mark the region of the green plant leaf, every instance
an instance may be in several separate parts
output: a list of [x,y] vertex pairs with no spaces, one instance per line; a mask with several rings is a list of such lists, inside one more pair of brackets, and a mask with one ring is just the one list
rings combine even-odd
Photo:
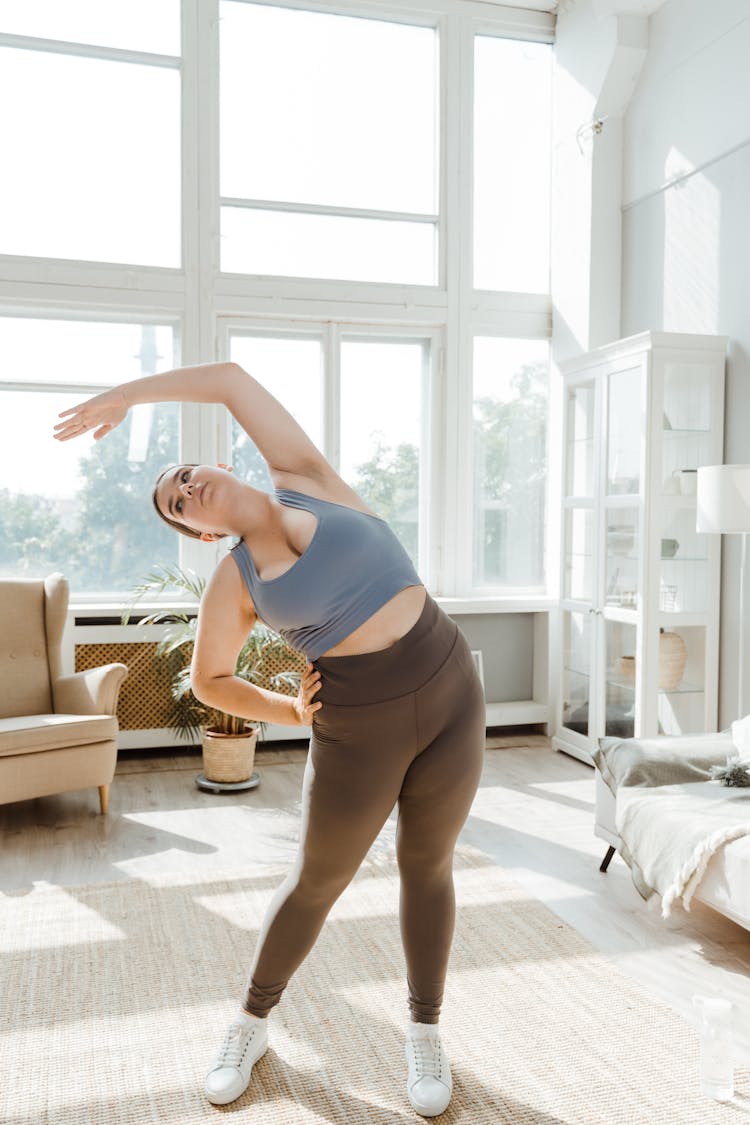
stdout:
[[[155,650],[156,658],[167,661],[171,683],[172,705],[168,719],[169,727],[183,739],[199,741],[201,729],[210,723],[226,734],[242,734],[249,722],[263,730],[267,727],[263,722],[217,712],[201,703],[192,693],[190,678],[190,652],[195,641],[197,622],[196,615],[170,608],[153,612],[140,620],[139,625],[157,624],[167,626]],[[194,571],[174,565],[160,565],[152,570],[134,588],[131,603],[120,619],[127,625],[136,603],[145,596],[158,597],[170,592],[200,601],[206,584]],[[257,685],[263,679],[262,668],[266,660],[288,660],[290,650],[284,639],[263,622],[257,621],[244,643],[237,657],[235,676]],[[269,681],[272,689],[282,686],[298,689],[301,673],[290,669],[273,675]]]

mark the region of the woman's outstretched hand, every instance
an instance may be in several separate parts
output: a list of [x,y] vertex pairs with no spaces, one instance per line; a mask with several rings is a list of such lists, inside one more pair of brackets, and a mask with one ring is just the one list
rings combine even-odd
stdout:
[[321,686],[320,673],[308,662],[302,677],[297,697],[293,702],[293,708],[300,725],[308,726],[312,723],[313,715],[324,705],[320,702],[313,702],[312,698]]
[[101,439],[123,421],[127,414],[129,408],[122,389],[116,388],[95,396],[88,400],[60,413],[58,417],[65,420],[54,425],[54,436],[57,440],[65,441],[78,437],[94,429],[94,440]]

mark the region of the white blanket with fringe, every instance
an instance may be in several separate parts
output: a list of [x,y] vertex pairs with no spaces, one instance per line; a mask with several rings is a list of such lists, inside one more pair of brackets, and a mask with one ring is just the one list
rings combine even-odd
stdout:
[[646,900],[655,892],[662,897],[662,917],[667,918],[675,901],[680,900],[687,910],[713,855],[725,844],[750,833],[750,788],[730,787],[713,780],[685,784],[651,787],[622,787],[617,791],[616,814],[617,829],[623,844],[621,852],[631,868],[634,884]]

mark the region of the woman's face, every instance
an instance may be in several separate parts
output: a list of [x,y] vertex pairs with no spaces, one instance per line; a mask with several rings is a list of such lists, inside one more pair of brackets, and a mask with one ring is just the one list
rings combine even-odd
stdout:
[[196,531],[207,534],[225,534],[229,532],[227,523],[231,509],[231,495],[237,485],[230,472],[224,469],[201,465],[197,466],[180,465],[165,473],[157,486],[156,500],[160,511],[168,518]]

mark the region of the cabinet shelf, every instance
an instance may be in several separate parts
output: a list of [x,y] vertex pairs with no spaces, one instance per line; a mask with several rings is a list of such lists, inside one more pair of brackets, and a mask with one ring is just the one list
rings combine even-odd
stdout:
[[682,683],[672,689],[658,689],[658,695],[674,695],[703,694],[705,691],[705,687],[693,684]]
[[676,436],[687,436],[691,435],[702,436],[709,436],[711,431],[706,429],[692,428],[683,428],[677,429],[669,427],[671,428],[664,428],[662,432],[665,436],[673,435]]
[[[657,689],[658,695],[677,695],[702,694],[706,691],[703,686],[692,684],[681,683],[677,687],[670,689]],[[620,690],[635,692],[635,685],[633,681],[615,677],[607,677],[606,684],[609,687],[614,687]]]

